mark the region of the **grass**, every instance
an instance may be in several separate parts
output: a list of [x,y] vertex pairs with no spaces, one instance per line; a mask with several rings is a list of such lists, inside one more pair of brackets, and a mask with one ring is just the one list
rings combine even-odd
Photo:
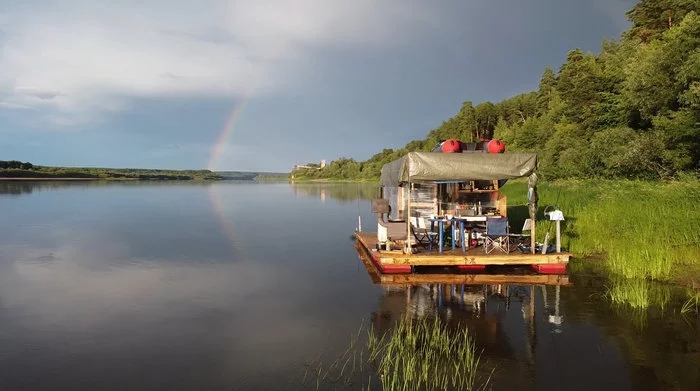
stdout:
[[[633,279],[627,282],[613,282],[607,296],[615,302],[624,302],[635,308],[645,308],[652,302],[647,295],[648,287],[643,281],[653,280],[680,284],[693,287],[700,286],[700,181],[691,175],[672,182],[651,182],[620,180],[570,180],[551,183],[544,182],[538,185],[539,203],[537,238],[541,243],[547,231],[553,236],[553,225],[544,219],[543,211],[545,206],[555,204],[564,212],[565,220],[562,230],[562,244],[578,257],[601,255],[606,257],[605,268],[611,277]],[[521,180],[505,185],[503,191],[508,196],[509,214],[524,220],[527,214],[525,207],[516,205],[526,203],[526,184]],[[512,221],[511,225],[516,228],[520,222]]]
[[[538,186],[540,213],[537,234],[539,242],[543,240],[546,231],[554,232],[541,213],[546,205],[557,204],[565,216],[562,242],[569,250],[579,256],[606,254],[610,273],[628,278],[647,278],[664,281],[683,280],[684,272],[689,268],[694,272],[700,272],[700,181],[690,176],[678,181],[666,183],[655,182],[590,180],[586,181],[564,181],[552,183],[543,183]],[[508,183],[504,189],[510,204],[525,203],[526,183]]]
[[657,284],[650,281],[639,279],[621,279],[617,280],[613,279],[613,283],[606,288],[606,295],[614,304],[626,304],[634,308],[640,308],[644,309],[653,306],[664,309],[666,305],[671,299],[671,295],[667,285]]
[[700,308],[700,292],[689,292],[688,296],[689,296],[688,300],[682,305],[680,312],[683,315],[687,315],[691,313],[700,314],[699,310]]
[[472,338],[466,328],[450,329],[438,319],[430,320],[423,318],[417,320],[404,316],[397,321],[394,329],[380,336],[371,327],[367,332],[365,345],[358,343],[360,332],[351,340],[349,348],[338,358],[328,365],[317,364],[308,368],[304,381],[309,381],[309,373],[316,377],[314,381],[317,390],[323,386],[371,389],[373,383],[383,390],[474,390],[485,389],[489,384],[492,372],[482,376],[480,356]]

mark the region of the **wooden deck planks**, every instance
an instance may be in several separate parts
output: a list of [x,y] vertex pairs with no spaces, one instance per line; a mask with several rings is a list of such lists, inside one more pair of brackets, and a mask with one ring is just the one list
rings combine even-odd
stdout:
[[[444,251],[440,254],[437,250],[421,252],[416,254],[405,254],[401,251],[394,251],[374,250],[373,255],[384,265],[442,266],[477,265],[530,265],[553,264],[565,264],[569,262],[571,253],[527,254],[519,252],[512,252],[508,254],[484,254],[482,249],[473,249],[465,253],[459,249]],[[357,232],[356,236],[359,242],[369,250],[376,249],[377,242],[376,233],[370,232]]]
[[412,285],[435,284],[460,285],[481,285],[485,284],[494,285],[502,284],[507,285],[574,285],[570,283],[567,275],[548,275],[544,274],[524,275],[504,275],[482,274],[383,274],[379,276],[379,280],[382,285]]
[[548,285],[573,286],[567,275],[537,274],[432,274],[383,274],[377,268],[364,251],[361,244],[357,243],[356,247],[371,279],[375,285],[382,285],[387,286],[398,285],[402,286],[409,285],[443,284],[448,285]]

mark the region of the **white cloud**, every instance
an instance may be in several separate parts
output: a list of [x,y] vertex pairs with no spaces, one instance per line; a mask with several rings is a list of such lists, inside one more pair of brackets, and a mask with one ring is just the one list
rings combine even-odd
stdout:
[[32,107],[30,106],[19,103],[12,102],[0,101],[0,109],[5,108],[5,109],[20,110],[25,110],[32,109]]
[[0,18],[0,101],[4,109],[30,107],[44,109],[58,122],[71,123],[95,120],[106,112],[125,110],[131,97],[214,96],[258,95],[276,93],[290,84],[298,67],[308,63],[308,56],[318,49],[337,45],[380,48],[393,43],[410,42],[410,31],[419,31],[416,27],[430,25],[439,18],[423,7],[397,0],[377,2],[373,0],[280,0],[128,1],[114,2],[65,0],[60,2],[43,1],[6,7]]

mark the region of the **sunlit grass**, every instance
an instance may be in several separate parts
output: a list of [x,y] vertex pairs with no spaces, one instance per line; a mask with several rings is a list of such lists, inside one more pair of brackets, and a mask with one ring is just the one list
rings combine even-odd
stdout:
[[[544,182],[538,185],[540,213],[536,232],[538,241],[542,242],[547,231],[553,236],[552,226],[541,213],[544,207],[556,203],[565,215],[562,241],[567,250],[579,256],[601,254],[607,256],[606,269],[611,275],[629,279],[669,281],[697,281],[700,277],[700,180],[691,176],[686,176],[677,181],[665,183],[620,180],[614,181],[603,180]],[[626,301],[634,307],[641,306],[646,302],[642,292],[643,283],[628,283],[626,289],[632,290],[623,296],[620,284],[612,286],[610,298]],[[508,196],[509,205],[525,203],[526,186],[524,182],[508,183],[503,190]]]
[[404,316],[396,324],[394,329],[382,335],[377,334],[372,327],[367,333],[366,344],[358,344],[359,334],[351,341],[350,346],[340,357],[328,365],[319,364],[306,372],[305,381],[309,380],[309,371],[311,372],[317,389],[326,386],[370,389],[376,383],[383,390],[472,390],[485,389],[490,382],[491,372],[483,371],[479,353],[470,334],[466,328],[450,329],[437,318],[431,321],[424,318],[417,320]]

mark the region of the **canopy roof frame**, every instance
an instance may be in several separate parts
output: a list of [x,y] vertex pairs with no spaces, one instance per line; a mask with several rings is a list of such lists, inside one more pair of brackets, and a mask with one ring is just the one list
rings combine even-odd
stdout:
[[[389,186],[396,187],[408,183],[408,197],[406,225],[410,233],[411,183],[433,183],[449,181],[486,180],[501,180],[528,177],[528,205],[532,221],[531,238],[531,253],[535,253],[535,213],[537,206],[537,198],[536,188],[537,178],[536,171],[539,165],[538,155],[534,153],[506,153],[502,154],[469,153],[410,152],[403,157],[388,163],[381,168],[380,187]],[[404,252],[410,253],[410,240],[407,240]]]
[[397,186],[402,183],[432,183],[443,181],[493,180],[512,179],[529,176],[537,170],[539,163],[537,153],[511,153],[497,154],[475,153],[410,152],[406,155],[382,166],[380,181],[380,186]]

